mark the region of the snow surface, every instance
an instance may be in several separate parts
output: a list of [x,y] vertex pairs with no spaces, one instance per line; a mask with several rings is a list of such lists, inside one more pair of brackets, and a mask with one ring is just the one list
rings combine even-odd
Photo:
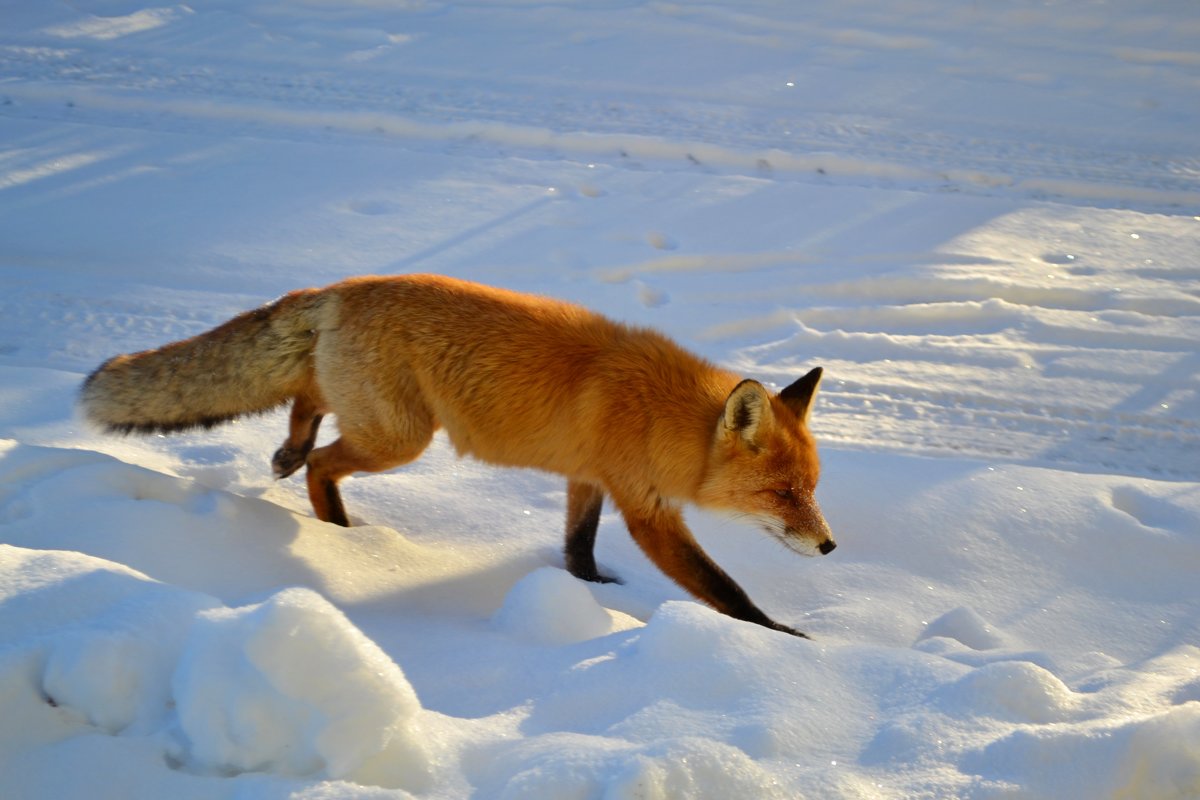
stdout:
[[[154,7],[126,0],[0,6],[0,753],[0,798],[14,798],[896,798],[1200,798],[1200,104],[1200,6],[1175,0],[966,3],[938,0],[632,2],[226,0]],[[442,438],[409,468],[345,482],[351,530],[313,520],[300,480],[272,481],[268,460],[285,432],[282,412],[182,437],[109,438],[81,424],[73,408],[80,380],[105,358],[194,334],[286,291],[363,273],[434,271],[579,301],[622,320],[658,327],[709,358],[779,386],[818,363],[827,374],[812,420],[825,456],[819,498],[841,546],[829,558],[801,560],[742,524],[689,511],[698,539],[768,613],[815,636],[807,642],[721,616],[694,602],[643,559],[614,513],[602,518],[597,557],[624,584],[583,585],[561,569],[562,480],[457,460]]]

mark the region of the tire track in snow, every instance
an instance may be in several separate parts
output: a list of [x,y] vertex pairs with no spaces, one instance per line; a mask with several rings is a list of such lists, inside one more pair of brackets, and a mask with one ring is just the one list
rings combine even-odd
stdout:
[[7,77],[0,115],[102,117],[132,127],[227,125],[231,118],[253,127],[257,136],[308,137],[338,133],[410,140],[472,142],[562,155],[642,160],[752,174],[761,177],[801,177],[810,180],[908,184],[941,191],[1053,198],[1073,203],[1164,208],[1200,204],[1200,159],[1167,154],[1148,155],[1110,140],[1102,148],[1042,142],[1036,132],[1012,124],[964,139],[929,128],[915,131],[883,117],[763,108],[758,103],[720,94],[664,94],[648,86],[598,83],[570,84],[513,77],[500,80],[428,73],[361,70],[359,79],[292,70],[273,62],[209,64],[194,69],[144,50],[115,55],[89,47],[56,48],[0,45],[0,59]]
[[1110,411],[1074,406],[997,401],[986,396],[936,391],[905,392],[889,387],[845,381],[823,389],[813,423],[815,432],[824,441],[853,448],[901,450],[922,455],[963,455],[987,461],[1043,462],[1091,472],[1106,472],[1168,479],[1200,479],[1200,426],[1194,421],[1142,413]]
[[[827,366],[827,377],[812,424],[823,439],[845,446],[1067,466],[1074,469],[1173,479],[1200,479],[1200,417],[1196,400],[1200,377],[1200,307],[1195,300],[1193,219],[1150,218],[1130,212],[1090,211],[1088,226],[1080,227],[1076,213],[1042,219],[1043,228],[1020,237],[1033,217],[1027,212],[994,221],[963,239],[945,244],[959,256],[888,260],[890,269],[829,282],[806,283],[779,295],[774,316],[718,322],[700,335],[733,346],[750,338],[773,340],[736,349],[733,366],[742,373],[765,375],[779,381],[818,362]],[[1094,248],[1087,273],[1049,272],[1031,259],[1041,241],[1059,238],[1071,249],[1083,238]],[[1150,225],[1162,267],[1147,273],[1138,249],[1119,250],[1129,223]],[[1097,237],[1094,226],[1107,226],[1106,238]],[[763,300],[753,290],[740,301]],[[1053,267],[1056,260],[1043,255],[1039,261]]]

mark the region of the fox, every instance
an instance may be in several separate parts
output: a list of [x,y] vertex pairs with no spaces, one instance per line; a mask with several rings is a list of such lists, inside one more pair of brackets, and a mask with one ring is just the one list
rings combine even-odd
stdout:
[[[771,619],[701,547],[683,521],[686,503],[749,520],[794,552],[807,556],[829,554],[837,545],[814,496],[821,464],[807,420],[823,373],[817,366],[778,393],[696,356],[657,331],[611,320],[580,305],[442,276],[417,274],[352,277],[326,287],[299,289],[191,338],[107,360],[85,379],[78,398],[84,418],[110,433],[171,433],[212,426],[291,404],[287,435],[270,462],[279,480],[303,468],[314,516],[328,523],[350,526],[338,483],[354,473],[382,472],[416,460],[441,428],[459,455],[498,465],[539,469],[566,477],[565,567],[580,580],[604,583],[618,580],[598,569],[593,549],[606,496],[619,511],[633,540],[658,569],[698,600],[728,616],[808,639],[806,634]],[[337,439],[317,448],[318,426],[331,413],[337,420]]]

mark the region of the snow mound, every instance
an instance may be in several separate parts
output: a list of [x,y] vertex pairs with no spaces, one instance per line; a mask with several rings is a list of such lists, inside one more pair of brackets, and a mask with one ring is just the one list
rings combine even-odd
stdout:
[[1060,721],[1068,717],[1077,704],[1073,693],[1060,679],[1044,668],[1028,662],[1014,661],[989,664],[971,672],[940,693],[946,706],[964,714],[980,714],[1006,720],[1044,724]]
[[[309,776],[414,791],[427,785],[431,766],[416,724],[422,710],[415,693],[399,667],[325,599],[309,589],[285,589],[254,605],[229,609],[209,595],[159,583],[127,567],[79,553],[31,550],[0,544],[0,630],[8,644],[0,654],[0,763],[17,764],[19,751],[49,745],[108,752],[104,739],[138,740],[145,759],[202,776],[256,772],[285,777]],[[0,780],[0,796],[22,796],[15,774]]]
[[608,611],[599,605],[586,585],[563,570],[545,567],[533,571],[518,582],[507,595],[503,604],[494,617],[494,622],[499,629],[519,638],[545,645],[568,644],[606,635],[614,629],[614,620]]
[[1004,646],[1005,642],[989,624],[975,611],[967,607],[959,607],[930,622],[921,636],[921,640],[938,637],[953,639],[970,648],[978,651],[994,649]]
[[183,634],[191,617],[212,602],[202,596],[179,592],[152,598],[145,597],[120,605],[90,625],[77,628],[56,637],[48,647],[43,686],[46,696],[59,706],[77,710],[89,724],[111,734],[151,730],[162,722],[171,703],[169,677],[183,645]]
[[0,706],[5,707],[5,724],[0,724],[0,744],[51,741],[79,728],[95,729],[107,734],[143,734],[162,726],[170,719],[170,678],[194,615],[219,604],[211,597],[154,582],[132,569],[81,554],[66,552],[40,552],[0,544],[0,632],[9,644],[0,656]]
[[667,800],[681,797],[718,800],[722,798],[751,797],[764,799],[789,797],[769,771],[735,747],[708,739],[698,738],[681,739],[636,755],[610,783],[605,796],[618,800]]
[[[1033,798],[1083,797],[1127,797],[1142,800],[1186,800],[1200,796],[1200,751],[1194,745],[1200,738],[1200,703],[1190,703],[1161,712],[1116,723],[1094,723],[1085,725],[1020,728],[967,757],[965,765],[1007,783],[1023,785],[1022,796]],[[1041,769],[1029,771],[1027,764],[1037,763]]]
[[722,800],[729,798],[783,799],[790,797],[770,771],[733,746],[700,737],[685,737],[644,747],[616,746],[598,752],[581,747],[580,737],[560,734],[545,737],[526,749],[523,766],[496,795],[504,800],[557,800],[566,797],[602,797],[606,800],[670,800],[675,797],[696,800]]
[[418,738],[415,717],[421,709],[415,693],[398,666],[346,619],[343,614],[310,589],[288,589],[259,604],[237,609],[218,609],[202,613],[196,621],[173,682],[188,766],[204,771],[229,772],[264,771],[287,775],[323,775],[406,788],[422,786],[430,770],[427,756]]

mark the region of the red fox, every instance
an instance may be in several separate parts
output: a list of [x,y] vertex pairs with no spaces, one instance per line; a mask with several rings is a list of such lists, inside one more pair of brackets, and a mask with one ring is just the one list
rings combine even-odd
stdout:
[[[771,620],[699,546],[682,520],[682,502],[750,518],[790,548],[805,555],[828,554],[836,545],[814,497],[820,463],[806,420],[823,371],[818,366],[779,393],[716,367],[653,331],[620,324],[576,305],[434,275],[360,276],[320,289],[301,289],[192,338],[108,360],[87,378],[80,393],[85,417],[113,432],[170,432],[213,425],[292,402],[288,436],[272,458],[274,474],[283,479],[305,465],[309,497],[318,519],[349,526],[337,482],[354,472],[381,472],[416,459],[442,427],[459,454],[502,465],[539,468],[568,478],[565,563],[571,574],[588,581],[614,581],[597,570],[593,549],[604,495],[611,497],[637,544],[660,569],[695,597],[727,615],[804,637],[803,633]],[[319,423],[327,412],[337,416],[339,438],[315,448]]]

